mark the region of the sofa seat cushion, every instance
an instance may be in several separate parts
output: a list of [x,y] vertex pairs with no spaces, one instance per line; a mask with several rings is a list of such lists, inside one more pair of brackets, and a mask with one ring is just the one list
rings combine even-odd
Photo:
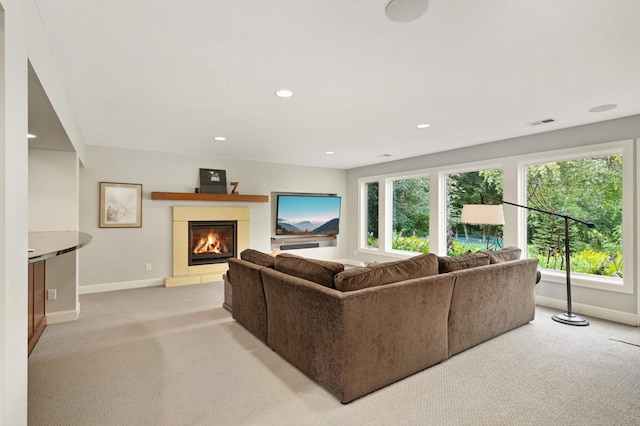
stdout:
[[459,256],[444,256],[438,257],[439,273],[446,273],[490,264],[490,258],[486,253],[478,252],[476,253],[469,253]]
[[336,290],[345,291],[352,291],[411,279],[424,277],[438,274],[438,262],[436,254],[423,254],[404,260],[375,264],[365,267],[347,270],[336,275],[334,282]]
[[495,264],[520,259],[521,253],[521,249],[516,247],[510,246],[511,247],[506,247],[500,250],[493,251],[489,250],[482,252],[488,255],[490,260],[490,264]]
[[240,254],[241,259],[255,264],[260,266],[267,267],[272,269],[274,268],[275,258],[268,254],[252,249],[244,249]]
[[344,265],[340,263],[306,258],[286,253],[282,253],[275,257],[275,270],[300,278],[317,283],[330,288],[334,288],[334,276],[344,270]]

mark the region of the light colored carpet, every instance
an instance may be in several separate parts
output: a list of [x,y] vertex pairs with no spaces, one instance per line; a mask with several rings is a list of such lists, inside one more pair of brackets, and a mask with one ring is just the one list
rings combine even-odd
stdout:
[[630,332],[625,333],[622,338],[616,339],[612,339],[623,343],[632,344],[630,345],[640,346],[640,327],[636,327]]
[[631,332],[632,327],[590,318],[590,327],[573,327],[551,321],[552,311],[540,307],[533,322],[455,356],[442,363],[357,400],[345,406],[240,327],[222,307],[224,285],[218,283],[172,288],[155,287],[81,296],[82,312],[79,321],[48,326],[29,360],[29,425],[464,425],[631,425],[640,423],[640,348],[610,339]]

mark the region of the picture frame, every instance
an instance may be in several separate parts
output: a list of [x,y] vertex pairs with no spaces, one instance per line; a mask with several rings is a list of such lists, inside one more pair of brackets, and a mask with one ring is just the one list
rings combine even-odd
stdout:
[[122,183],[104,182],[100,182],[99,224],[99,228],[138,228],[142,227],[142,184]]
[[206,169],[200,168],[200,193],[227,194],[226,171],[224,170]]

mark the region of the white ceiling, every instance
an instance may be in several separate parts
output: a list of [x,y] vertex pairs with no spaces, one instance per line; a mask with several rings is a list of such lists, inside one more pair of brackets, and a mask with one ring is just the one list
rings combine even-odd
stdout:
[[[410,23],[392,23],[383,13],[388,0],[192,0],[188,1],[166,0],[36,0],[40,13],[86,144],[206,155],[323,167],[350,168],[620,117],[640,114],[640,0],[431,0],[426,15]],[[604,104],[618,104],[616,110],[591,114],[587,109]],[[284,87],[296,93],[291,99],[277,98],[273,92]],[[527,123],[554,117],[556,123],[534,126]],[[431,123],[429,129],[416,129],[417,123]],[[215,136],[226,136],[226,142],[213,142]]]

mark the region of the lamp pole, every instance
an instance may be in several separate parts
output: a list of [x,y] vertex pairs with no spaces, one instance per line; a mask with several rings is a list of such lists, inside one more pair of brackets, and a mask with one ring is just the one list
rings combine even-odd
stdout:
[[481,198],[483,205],[487,199],[505,204],[539,212],[550,215],[562,218],[564,219],[565,237],[565,260],[566,280],[567,302],[567,312],[563,313],[559,313],[552,316],[552,320],[565,324],[579,326],[585,326],[589,325],[588,320],[580,316],[573,314],[572,310],[571,293],[571,283],[570,252],[569,220],[571,220],[585,225],[589,228],[595,228],[595,224],[587,222],[565,215],[554,212],[548,211],[535,207],[527,206],[496,199],[482,195]]

